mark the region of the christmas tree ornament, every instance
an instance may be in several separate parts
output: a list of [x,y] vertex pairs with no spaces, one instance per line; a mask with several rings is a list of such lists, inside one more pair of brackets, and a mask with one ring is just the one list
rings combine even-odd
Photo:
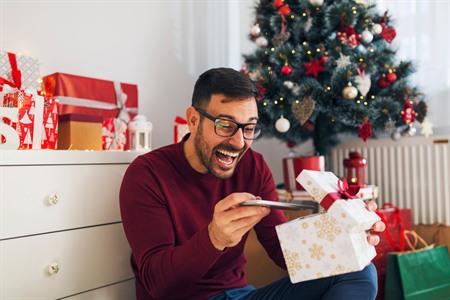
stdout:
[[284,133],[288,131],[290,127],[290,123],[288,119],[284,118],[282,114],[279,119],[276,121],[275,126],[276,130],[281,133]]
[[324,0],[309,0],[309,3],[314,6],[317,7],[324,5],[323,4]]
[[371,32],[376,35],[382,34],[381,33],[383,29],[383,28],[380,24],[376,23],[372,25]]
[[354,80],[356,84],[357,88],[361,94],[361,96],[362,94],[365,98],[369,91],[370,91],[371,83],[370,75],[369,74],[365,74],[365,71],[358,68],[357,71],[358,71],[358,75],[356,76]]
[[301,90],[299,85],[298,85],[294,83],[294,85],[292,89],[293,94],[297,96],[300,94],[300,90]]
[[409,124],[401,131],[401,135],[404,136],[415,136],[416,132],[416,128],[412,125],[414,124]]
[[351,82],[349,82],[347,86],[343,89],[342,94],[343,97],[348,100],[352,100],[356,98],[358,94],[358,90],[353,86]]
[[310,118],[312,115],[315,109],[316,102],[312,99],[312,97],[308,95],[309,96],[305,96],[302,100],[297,103],[297,101],[293,102],[291,109],[294,116],[299,123],[300,125],[304,125]]
[[365,176],[367,165],[367,161],[360,153],[356,151],[349,152],[349,157],[344,159],[343,163],[344,167],[345,178],[350,186],[356,186],[362,188],[366,186],[366,180]]
[[394,130],[391,135],[391,139],[395,141],[397,141],[401,138],[401,134],[399,130]]
[[401,112],[402,119],[404,122],[404,123],[408,125],[414,122],[417,114],[416,113],[413,108],[412,101],[411,101],[408,99],[407,99],[404,104],[403,110]]
[[350,26],[346,26],[341,29],[337,34],[338,39],[341,43],[349,46],[353,48],[356,48],[360,43],[360,35],[356,34],[356,32],[354,28]]
[[339,57],[336,61],[337,68],[344,68],[351,64],[350,57],[348,56],[346,56],[341,53],[339,53]]
[[288,4],[286,4],[284,0],[276,0],[273,2],[273,6],[278,10],[279,14],[283,16],[288,15],[291,13],[291,10]]
[[275,34],[272,40],[273,45],[277,47],[281,45],[287,41],[290,37],[290,32],[284,31],[286,32],[282,32]]
[[291,89],[294,87],[294,83],[291,81],[284,81],[283,84],[286,88]]
[[377,82],[377,85],[381,88],[383,89],[389,87],[391,83],[386,79],[386,75],[384,73],[379,79]]
[[371,43],[373,39],[373,35],[369,30],[365,29],[361,34],[361,41],[366,44],[367,44]]
[[257,101],[258,100],[260,100],[264,99],[265,95],[267,91],[267,89],[262,86],[259,82],[256,83],[256,87],[258,91]]
[[311,30],[313,23],[313,19],[310,17],[308,17],[308,18],[304,24],[304,28],[305,32],[309,32]]
[[389,43],[391,43],[394,39],[396,36],[396,31],[393,27],[383,26],[382,24],[382,31],[379,35]]
[[432,135],[433,135],[433,124],[431,122],[430,123],[426,117],[423,122],[421,124],[421,134],[425,136],[427,138]]
[[305,74],[308,75],[315,76],[313,77],[317,78],[319,74],[325,70],[324,66],[323,68],[323,63],[318,59],[313,59],[308,63],[304,64],[306,70]]
[[281,73],[286,76],[287,76],[291,75],[293,70],[291,66],[290,65],[286,63],[281,69]]
[[358,135],[365,143],[369,137],[370,138],[372,135],[372,126],[367,117],[366,117],[361,125],[360,124]]
[[263,48],[267,47],[268,43],[267,39],[265,37],[261,36],[259,37],[255,40],[255,43],[258,47]]
[[250,30],[250,34],[254,37],[256,37],[260,35],[261,31],[259,24],[256,24],[252,26]]
[[395,82],[397,79],[397,74],[391,70],[389,70],[389,72],[386,76],[387,81],[391,83]]

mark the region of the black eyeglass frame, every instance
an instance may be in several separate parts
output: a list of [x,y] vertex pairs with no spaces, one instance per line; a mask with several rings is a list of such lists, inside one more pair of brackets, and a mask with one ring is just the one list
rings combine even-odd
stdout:
[[[258,123],[239,123],[233,120],[227,118],[219,117],[215,117],[211,115],[204,110],[200,108],[196,107],[194,107],[199,113],[210,120],[214,122],[214,130],[217,135],[223,137],[231,137],[235,135],[239,129],[242,129],[244,139],[247,140],[255,140],[260,134],[262,130],[262,125]],[[217,133],[217,123],[222,120],[236,124],[236,128],[232,134],[228,135],[225,136]],[[250,125],[255,126],[253,130],[253,137],[249,138],[245,136],[245,127]]]

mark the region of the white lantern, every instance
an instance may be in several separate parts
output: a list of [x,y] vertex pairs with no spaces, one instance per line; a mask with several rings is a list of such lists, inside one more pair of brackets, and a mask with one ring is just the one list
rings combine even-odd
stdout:
[[128,126],[129,133],[130,149],[133,150],[146,150],[151,149],[151,139],[152,123],[148,121],[145,116],[141,115],[136,115],[133,119]]

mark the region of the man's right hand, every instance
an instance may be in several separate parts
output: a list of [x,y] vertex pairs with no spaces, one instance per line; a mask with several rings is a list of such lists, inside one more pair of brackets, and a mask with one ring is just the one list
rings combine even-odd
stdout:
[[270,209],[265,207],[247,206],[239,206],[240,203],[248,200],[257,199],[254,195],[247,193],[234,193],[221,200],[215,205],[213,218],[208,227],[209,235],[211,241],[215,248],[222,251],[227,247],[232,247],[238,244],[241,240],[243,235],[250,230],[264,217],[270,213]]

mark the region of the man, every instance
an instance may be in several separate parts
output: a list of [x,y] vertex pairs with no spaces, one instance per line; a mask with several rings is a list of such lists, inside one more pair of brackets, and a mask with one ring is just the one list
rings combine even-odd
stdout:
[[[255,289],[245,282],[243,249],[249,231],[254,228],[259,240],[271,258],[282,268],[286,268],[274,227],[286,221],[283,211],[260,207],[247,207],[238,205],[244,201],[258,198],[276,200],[275,184],[270,171],[261,155],[249,148],[260,132],[256,99],[257,92],[253,83],[245,75],[228,68],[210,69],[201,75],[195,85],[191,105],[186,112],[190,132],[182,142],[155,150],[139,157],[130,165],[123,180],[120,195],[120,203],[124,229],[132,250],[132,264],[136,277],[137,299],[304,299],[374,299],[376,292],[376,272],[372,264],[359,272],[293,284],[286,278],[261,289]],[[378,236],[369,234],[369,243],[378,244]],[[384,223],[374,225],[374,230],[384,230]],[[369,208],[374,210],[374,202]]]

